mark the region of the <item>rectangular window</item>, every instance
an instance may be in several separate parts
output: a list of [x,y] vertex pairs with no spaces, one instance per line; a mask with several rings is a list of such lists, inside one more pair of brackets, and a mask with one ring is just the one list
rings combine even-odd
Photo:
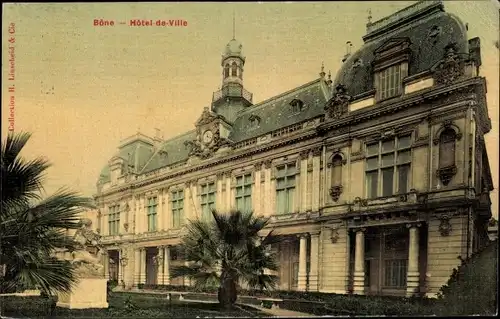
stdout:
[[215,209],[216,201],[216,186],[214,182],[209,183],[201,185],[201,194],[200,192],[201,198],[202,220],[207,222],[212,219],[212,215],[211,210]]
[[108,225],[108,229],[109,235],[117,235],[119,232],[120,216],[119,205],[109,206]]
[[400,94],[402,90],[401,73],[401,66],[402,65],[399,64],[389,67],[378,72],[377,76],[378,78],[378,85],[377,90],[378,96],[381,100],[396,96]]
[[406,286],[407,270],[407,259],[392,259],[385,261],[385,277],[384,284],[386,287],[399,288],[403,288]]
[[157,214],[158,198],[156,197],[150,197],[152,198],[148,198],[147,207],[148,232],[152,232],[157,230]]
[[297,172],[295,164],[287,164],[277,168],[276,177],[276,194],[277,214],[286,214],[293,213],[294,207],[295,186],[296,182],[296,176]]
[[411,136],[407,135],[388,140],[381,141],[376,143],[368,144],[366,147],[365,181],[366,185],[366,194],[367,198],[385,197],[408,192],[409,186],[409,177],[411,165]]
[[171,193],[171,203],[172,213],[173,223],[172,225],[174,229],[177,229],[181,227],[184,223],[184,214],[183,210],[184,204],[184,190],[179,190]]
[[237,210],[244,212],[250,212],[252,209],[252,178],[251,174],[247,174],[242,176],[238,176],[236,179],[236,193],[235,197]]

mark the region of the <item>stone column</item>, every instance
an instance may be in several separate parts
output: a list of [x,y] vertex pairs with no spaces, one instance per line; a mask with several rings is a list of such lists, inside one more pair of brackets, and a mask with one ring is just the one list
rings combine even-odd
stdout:
[[170,285],[170,250],[169,246],[164,246],[163,249],[163,279],[162,283],[165,285]]
[[307,150],[300,153],[300,160],[301,158],[300,167],[300,212],[306,212],[307,210],[307,187],[308,163],[309,150]]
[[407,276],[407,296],[410,297],[414,295],[419,289],[419,275],[420,277],[419,268],[419,228],[420,224],[417,223],[413,224],[406,224],[409,229],[409,248]]
[[124,279],[124,273],[122,263],[121,264],[122,253],[120,249],[118,249],[118,260],[115,262],[117,262],[118,272],[118,285],[121,286],[121,283]]
[[147,263],[146,256],[147,258],[146,249],[144,246],[142,249],[141,247],[140,259],[141,263],[140,272],[140,283],[145,285],[146,281]]
[[307,238],[306,234],[301,234],[300,237],[299,263],[298,278],[298,287],[297,287],[299,291],[304,291],[306,290],[307,278]]
[[309,280],[309,284],[308,291],[318,291],[319,283],[319,247],[320,243],[319,238],[319,233],[314,233],[316,234],[311,234],[311,239],[310,244],[311,242],[310,255],[310,265]]
[[262,166],[260,163],[255,165],[254,180],[252,187],[253,201],[252,206],[255,215],[258,216],[264,215],[263,214],[260,206],[261,202],[261,166]]
[[163,285],[164,273],[164,264],[163,260],[164,256],[164,247],[162,246],[158,246],[157,249],[158,250],[157,255],[156,265],[157,269],[157,278],[156,283],[159,285]]
[[135,251],[134,262],[134,285],[137,286],[141,281],[140,282],[141,274],[141,248],[137,248]]
[[354,288],[353,290],[355,294],[364,295],[364,287],[365,271],[364,267],[365,261],[365,245],[364,240],[365,242],[364,234],[365,228],[356,229],[355,257],[354,274]]
[[320,161],[321,161],[320,157],[322,153],[322,147],[318,147],[313,150],[313,157],[312,161],[313,161],[312,184],[312,207],[311,207],[313,212],[317,212],[319,210],[320,200]]
[[103,261],[104,275],[106,280],[109,280],[109,256],[108,251],[104,251],[103,253],[104,263]]

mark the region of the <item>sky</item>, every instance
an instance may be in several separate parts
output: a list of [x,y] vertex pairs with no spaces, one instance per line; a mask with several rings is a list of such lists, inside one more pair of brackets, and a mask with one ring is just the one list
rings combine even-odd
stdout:
[[[8,129],[9,101],[8,84],[15,83],[15,131],[26,131],[34,133],[22,154],[28,159],[40,156],[48,158],[52,165],[47,172],[45,191],[49,194],[66,185],[88,197],[94,194],[99,173],[116,151],[120,141],[140,131],[154,137],[156,127],[166,139],[192,129],[203,108],[210,105],[212,95],[221,85],[221,53],[233,34],[233,11],[235,18],[235,36],[242,43],[246,60],[244,76],[244,87],[254,94],[254,104],[318,78],[322,62],[334,78],[346,50],[346,41],[352,41],[354,51],[361,46],[370,8],[373,22],[416,2],[412,1],[352,2],[264,3],[166,3],[4,4],[2,24],[2,141]],[[493,128],[486,138],[495,189],[491,200],[498,205],[498,150],[499,50],[495,45],[499,30],[499,4],[492,0],[445,1],[445,8],[468,24],[468,37],[481,37],[482,62],[481,75],[486,77],[488,86],[488,106]],[[138,26],[120,25],[121,21],[128,23],[131,19],[158,20],[185,20],[188,26],[176,27]],[[8,40],[13,35],[15,43],[15,81],[9,81]],[[94,26],[95,18],[115,22],[114,26]]]

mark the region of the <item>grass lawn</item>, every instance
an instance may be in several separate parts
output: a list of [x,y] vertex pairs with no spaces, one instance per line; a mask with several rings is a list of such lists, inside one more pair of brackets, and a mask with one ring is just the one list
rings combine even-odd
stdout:
[[239,306],[235,309],[231,310],[220,309],[218,304],[214,303],[209,303],[187,302],[175,300],[171,301],[167,300],[165,295],[148,295],[128,293],[113,293],[108,299],[109,309],[85,309],[81,310],[77,309],[70,310],[64,308],[56,307],[53,300],[36,297],[4,297],[0,298],[3,309],[3,315],[18,318],[114,318],[182,318],[227,317],[265,317],[265,314],[255,309],[249,307]]

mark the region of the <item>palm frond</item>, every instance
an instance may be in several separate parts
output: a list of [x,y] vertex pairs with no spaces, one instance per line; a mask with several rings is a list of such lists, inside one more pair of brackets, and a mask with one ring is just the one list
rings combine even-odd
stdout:
[[31,134],[27,133],[20,133],[16,134],[9,134],[5,143],[2,143],[1,152],[2,194],[2,213],[4,213],[5,208],[9,208],[26,205],[32,200],[40,200],[40,192],[43,188],[42,184],[45,170],[50,166],[47,160],[41,158],[37,158],[31,161],[27,161],[19,157],[20,152],[30,138]]
[[81,197],[76,193],[66,189],[62,188],[38,204],[32,207],[30,207],[25,211],[23,217],[31,219],[35,226],[44,227],[50,227],[66,229],[76,229],[80,227],[79,222],[80,220],[79,213],[82,208],[93,208],[95,207],[90,198]]
[[26,264],[20,269],[16,269],[8,268],[6,275],[3,281],[0,285],[2,291],[13,291],[25,288],[36,288],[48,293],[58,291],[69,292],[73,284],[77,279],[74,268],[68,261],[60,260],[56,258],[45,258],[34,262]]

